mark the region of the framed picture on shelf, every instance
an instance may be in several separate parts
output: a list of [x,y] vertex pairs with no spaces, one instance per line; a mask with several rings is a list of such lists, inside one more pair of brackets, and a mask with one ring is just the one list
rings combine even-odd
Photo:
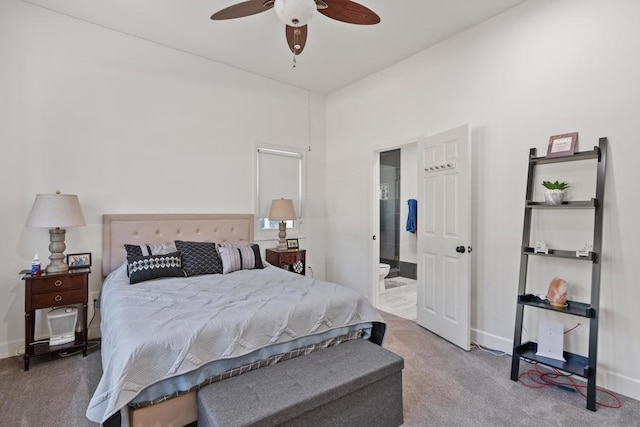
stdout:
[[574,154],[577,147],[578,139],[578,132],[569,133],[560,135],[551,136],[549,143],[546,158],[556,157],[569,156]]
[[299,243],[297,238],[295,239],[286,239],[287,249],[298,249],[299,247]]
[[91,253],[78,253],[76,254],[67,254],[66,262],[70,269],[79,268],[83,268],[90,267],[92,263]]

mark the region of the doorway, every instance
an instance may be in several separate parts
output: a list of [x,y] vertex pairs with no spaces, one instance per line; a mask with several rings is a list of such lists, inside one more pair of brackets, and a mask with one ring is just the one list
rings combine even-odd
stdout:
[[[472,244],[471,170],[471,140],[468,124],[414,142],[372,150],[371,211],[372,215],[371,278],[370,299],[377,309],[416,321],[420,325],[466,350],[470,347],[470,272]],[[400,148],[400,236],[399,277],[403,276],[404,257],[403,246],[408,242],[412,244],[412,251],[417,273],[416,285],[410,314],[401,314],[395,303],[404,304],[404,301],[389,301],[386,293],[395,294],[395,289],[386,289],[385,283],[381,285],[382,270],[380,248],[380,198],[384,196],[380,178],[382,153]],[[410,237],[408,232],[403,230],[403,223],[407,214],[402,209],[409,198],[417,200],[417,232]],[[415,184],[412,194],[404,190],[405,183]],[[405,172],[414,173],[410,178],[405,178]]]
[[400,255],[400,195],[401,173],[401,149],[393,149],[395,150],[385,151],[380,153],[380,223],[379,231],[380,241],[380,262],[389,266],[389,272],[387,276],[390,278],[398,276],[400,271],[399,261]]
[[378,308],[382,310],[410,320],[416,320],[417,286],[417,246],[416,235],[406,229],[409,218],[409,200],[417,198],[417,174],[416,143],[408,145],[379,152],[378,195],[377,199],[379,223],[377,229],[378,239],[378,280],[376,288]]

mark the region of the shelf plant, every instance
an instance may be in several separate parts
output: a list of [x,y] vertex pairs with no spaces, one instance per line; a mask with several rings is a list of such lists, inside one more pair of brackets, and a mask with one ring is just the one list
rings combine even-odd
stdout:
[[555,182],[547,181],[543,181],[542,184],[546,189],[545,194],[545,200],[547,204],[554,205],[559,205],[563,203],[565,191],[570,186],[565,182],[559,182],[557,179]]

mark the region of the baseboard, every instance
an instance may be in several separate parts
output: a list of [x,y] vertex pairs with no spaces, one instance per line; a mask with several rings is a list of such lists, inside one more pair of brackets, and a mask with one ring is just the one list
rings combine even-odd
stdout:
[[513,341],[502,337],[472,328],[471,329],[471,341],[480,345],[486,348],[503,352],[508,353],[510,356],[512,352]]
[[640,400],[640,379],[636,379],[626,376],[601,368],[597,369],[597,386],[614,392],[615,393],[623,395],[636,400]]
[[[628,397],[633,399],[640,400],[640,379],[636,379],[602,368],[598,368],[597,373],[597,386]],[[511,356],[513,348],[513,341],[487,332],[471,328],[471,341],[480,345],[486,348],[504,352]],[[505,372],[506,377],[511,373]],[[581,379],[579,376],[575,379]]]
[[[24,348],[24,340],[16,340],[8,342],[0,343],[0,359],[11,357],[21,354],[23,354]],[[18,353],[18,352],[22,350],[22,353]]]

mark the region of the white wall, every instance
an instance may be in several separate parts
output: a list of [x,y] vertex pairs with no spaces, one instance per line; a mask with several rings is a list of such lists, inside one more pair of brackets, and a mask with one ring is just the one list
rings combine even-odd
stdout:
[[[535,146],[544,155],[549,136],[578,130],[581,150],[592,148],[600,136],[608,136],[610,144],[605,203],[599,358],[599,385],[640,399],[640,332],[637,305],[640,298],[636,267],[640,253],[637,243],[640,225],[636,219],[640,204],[636,196],[640,153],[637,122],[640,112],[640,55],[640,2],[633,0],[602,1],[596,0],[530,1],[396,65],[327,97],[327,170],[344,172],[327,175],[327,212],[332,251],[327,253],[328,279],[349,285],[371,296],[370,249],[371,223],[362,219],[371,217],[371,153],[374,147],[436,133],[467,123],[471,124],[473,141],[474,239],[471,316],[474,341],[510,352],[515,314],[528,149]],[[564,320],[569,327],[577,319]],[[586,326],[577,336],[586,336]]]
[[[192,212],[253,213],[254,146],[256,142],[304,148],[308,155],[308,203],[301,247],[308,249],[307,260],[317,277],[324,277],[324,97],[90,24],[16,0],[0,0],[0,179],[4,184],[0,218],[0,233],[4,244],[0,245],[0,357],[12,356],[24,343],[24,285],[17,272],[28,267],[35,252],[48,262],[48,230],[25,228],[25,223],[36,194],[57,191],[78,194],[88,226],[67,231],[67,253],[93,252],[94,273],[90,276],[90,298],[95,298],[100,287],[101,237],[101,216],[105,213]],[[263,249],[276,244],[262,241]]]

